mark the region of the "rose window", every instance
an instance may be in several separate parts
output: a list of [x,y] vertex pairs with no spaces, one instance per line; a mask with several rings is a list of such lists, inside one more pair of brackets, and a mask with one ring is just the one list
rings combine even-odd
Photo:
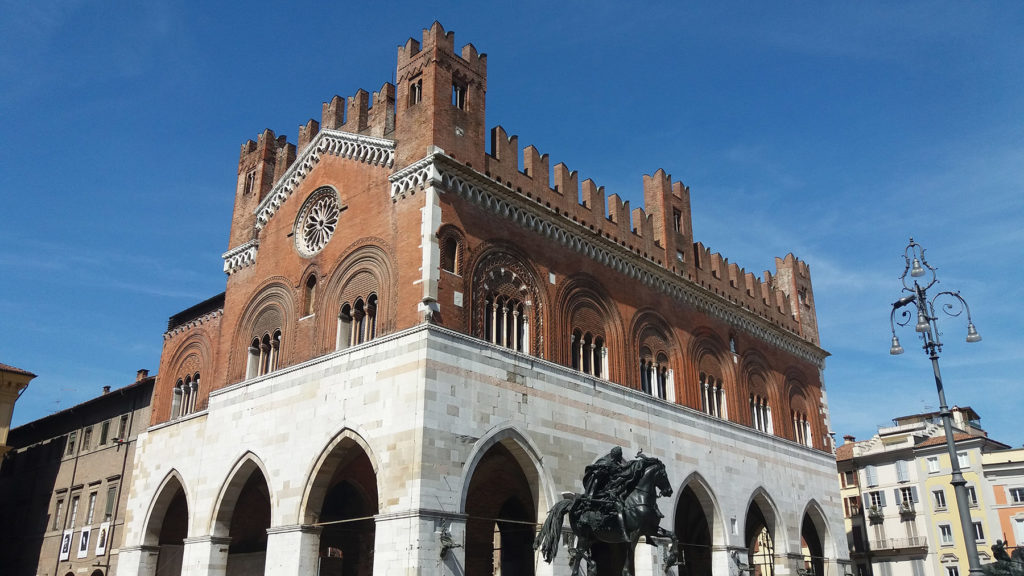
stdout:
[[333,189],[326,188],[317,191],[308,199],[300,212],[295,231],[296,247],[301,254],[308,257],[317,253],[324,248],[336,230],[341,212],[336,193]]

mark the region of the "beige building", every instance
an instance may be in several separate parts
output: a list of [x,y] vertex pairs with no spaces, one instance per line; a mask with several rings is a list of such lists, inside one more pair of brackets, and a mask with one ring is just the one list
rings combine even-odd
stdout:
[[133,383],[118,389],[104,388],[102,395],[72,407],[15,428],[10,433],[11,450],[0,467],[0,571],[5,576],[103,576],[116,573],[120,544],[123,540],[127,493],[138,432],[145,430],[149,420],[149,409],[155,377],[141,369]]
[[[955,495],[950,484],[951,469],[942,421],[938,412],[896,417],[893,426],[880,428],[876,436],[860,442],[849,436],[836,452],[849,550],[859,576],[967,576],[968,566]],[[978,414],[968,407],[952,407],[952,413],[958,462],[966,481],[976,545],[983,563],[991,560],[990,547],[1000,535],[1000,526],[990,510],[995,503],[990,486],[983,472],[983,460],[1004,452],[1008,446],[988,438],[981,426]]]

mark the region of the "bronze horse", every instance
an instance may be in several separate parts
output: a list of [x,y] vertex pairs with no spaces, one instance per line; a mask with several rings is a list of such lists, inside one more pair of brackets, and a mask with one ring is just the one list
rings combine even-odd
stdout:
[[627,555],[622,576],[633,576],[633,570],[635,547],[640,536],[675,538],[673,534],[659,526],[662,515],[658,509],[656,499],[660,496],[671,496],[673,491],[663,463],[655,458],[642,457],[630,463],[631,470],[626,471],[626,476],[632,478],[626,487],[626,496],[623,500],[620,514],[617,503],[578,497],[560,501],[553,506],[535,542],[535,548],[540,548],[545,561],[549,563],[556,557],[564,518],[568,514],[575,542],[569,543],[570,561],[573,576],[584,576],[580,571],[581,560],[587,560],[587,575],[593,575],[596,570],[590,548],[596,542],[627,544]]

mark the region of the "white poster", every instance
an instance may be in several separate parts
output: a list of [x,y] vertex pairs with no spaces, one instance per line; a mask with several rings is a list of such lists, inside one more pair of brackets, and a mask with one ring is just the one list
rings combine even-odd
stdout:
[[70,552],[72,544],[72,540],[73,530],[67,530],[63,532],[61,540],[59,556],[59,560],[63,561],[70,559]]
[[77,559],[86,558],[88,555],[89,543],[91,531],[91,527],[83,527],[81,531],[79,544],[77,552]]
[[96,556],[101,556],[106,553],[107,542],[110,526],[110,522],[104,522],[100,525],[96,543],[96,548],[95,552]]

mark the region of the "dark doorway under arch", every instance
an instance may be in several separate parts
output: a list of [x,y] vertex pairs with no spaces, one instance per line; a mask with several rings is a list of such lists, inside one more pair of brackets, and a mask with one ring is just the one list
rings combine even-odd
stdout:
[[239,492],[230,515],[229,536],[231,540],[228,550],[226,574],[230,576],[264,573],[268,537],[267,530],[270,526],[271,511],[268,485],[261,471],[254,467]]
[[316,516],[321,527],[319,550],[319,576],[371,576],[373,572],[373,558],[375,542],[375,524],[374,517],[378,511],[378,498],[375,473],[371,461],[363,450],[352,441],[342,442],[334,450],[318,476],[327,480],[315,485],[323,487],[322,501],[319,506],[311,506],[318,511]]
[[802,520],[801,533],[801,552],[804,558],[804,568],[811,571],[814,576],[824,576],[824,557],[822,541],[815,524],[809,515],[805,514]]
[[165,491],[170,491],[170,499],[159,525],[157,544],[159,548],[156,573],[162,576],[180,576],[182,571],[182,562],[184,547],[184,541],[187,536],[188,516],[188,508],[184,490],[179,483],[175,482],[165,487]]
[[680,492],[679,500],[677,504],[674,526],[675,534],[683,548],[687,571],[690,576],[711,576],[711,554],[712,536],[709,522],[701,502],[693,488],[688,485]]
[[774,570],[775,556],[772,526],[770,525],[761,509],[756,502],[752,502],[748,508],[745,526],[745,541],[748,551],[747,564],[753,569],[752,576],[774,576]]
[[465,552],[466,574],[533,576],[534,572],[534,556],[532,544],[535,531],[537,506],[527,478],[513,454],[503,444],[494,444],[482,457],[474,470],[467,489],[466,508],[467,515]]

